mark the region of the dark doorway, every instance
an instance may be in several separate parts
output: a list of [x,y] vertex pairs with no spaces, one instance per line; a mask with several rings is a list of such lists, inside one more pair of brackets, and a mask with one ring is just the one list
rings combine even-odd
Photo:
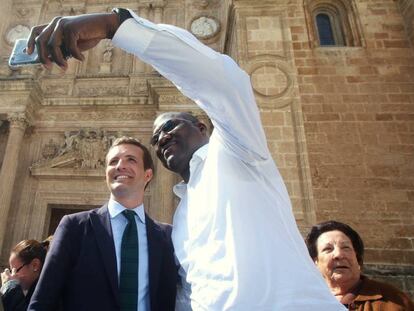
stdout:
[[48,231],[48,236],[53,235],[59,223],[63,216],[75,213],[92,209],[99,207],[101,206],[97,205],[82,205],[62,204],[49,204],[48,207],[50,210],[50,219]]

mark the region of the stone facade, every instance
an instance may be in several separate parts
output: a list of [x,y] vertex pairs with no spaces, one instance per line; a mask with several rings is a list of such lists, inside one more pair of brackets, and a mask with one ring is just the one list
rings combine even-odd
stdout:
[[[413,32],[414,0],[289,0],[129,0],[118,4],[135,10],[142,16],[156,22],[170,23],[190,30],[212,48],[230,55],[250,74],[271,151],[285,180],[292,200],[294,213],[303,234],[316,222],[331,219],[347,222],[360,232],[366,244],[366,266],[369,273],[380,278],[386,278],[408,292],[414,293],[414,78],[414,47]],[[100,205],[109,198],[104,180],[103,159],[107,147],[113,138],[121,134],[136,136],[147,142],[151,133],[152,120],[160,113],[171,110],[189,111],[202,116],[202,112],[149,66],[113,46],[107,39],[85,54],[86,60],[82,63],[70,59],[68,72],[63,76],[58,68],[47,71],[37,66],[12,70],[6,65],[14,40],[26,34],[30,26],[48,21],[54,16],[109,11],[117,2],[104,0],[83,1],[73,0],[4,0],[0,14],[0,164],[0,236],[1,264],[6,265],[10,247],[23,238],[46,238],[57,211],[80,210]],[[170,188],[178,179],[156,163],[156,176],[147,191],[145,206],[151,216],[159,220],[170,222],[176,202]],[[338,8],[343,24],[344,46],[320,46],[314,17],[315,11],[329,5]]]

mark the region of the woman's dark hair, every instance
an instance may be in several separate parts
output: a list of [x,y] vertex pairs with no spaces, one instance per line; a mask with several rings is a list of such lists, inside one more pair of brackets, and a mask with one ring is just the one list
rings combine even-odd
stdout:
[[317,247],[317,241],[320,235],[326,232],[335,231],[340,231],[346,235],[351,241],[356,254],[357,260],[361,268],[363,264],[364,246],[363,242],[359,234],[348,225],[343,223],[331,220],[331,221],[322,222],[312,227],[305,241],[310,255],[313,260],[317,259],[318,254]]
[[23,263],[28,264],[35,258],[39,259],[43,265],[46,256],[47,248],[44,242],[39,242],[35,240],[23,240],[16,245],[12,248],[11,252],[15,254]]

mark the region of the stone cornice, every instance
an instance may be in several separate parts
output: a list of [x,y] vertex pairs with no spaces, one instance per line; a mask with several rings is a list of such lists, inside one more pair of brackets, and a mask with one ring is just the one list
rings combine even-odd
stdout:
[[81,179],[86,177],[90,178],[94,178],[101,179],[105,178],[105,173],[103,169],[88,169],[80,170],[72,168],[58,168],[60,169],[39,167],[37,168],[30,168],[31,175],[40,178],[45,178],[49,177],[58,178],[76,177]]
[[[251,7],[255,8],[258,7],[258,2],[250,0],[233,0],[233,2],[234,6],[239,7]],[[274,6],[279,4],[280,5],[285,5],[286,7],[287,3],[286,0],[260,0],[260,6]]]
[[37,84],[33,78],[34,77],[21,77],[10,79],[12,78],[6,78],[0,77],[0,95],[3,93],[7,92],[7,94],[10,94],[10,92],[14,92],[29,91],[33,88],[35,84]]

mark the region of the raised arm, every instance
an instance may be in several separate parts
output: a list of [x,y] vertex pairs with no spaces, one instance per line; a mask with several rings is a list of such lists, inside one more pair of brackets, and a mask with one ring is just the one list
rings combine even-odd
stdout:
[[196,102],[210,117],[215,127],[213,135],[217,135],[224,145],[237,156],[248,162],[262,161],[270,158],[266,141],[252,89],[249,76],[228,56],[217,52],[202,44],[191,34],[185,30],[174,26],[161,24],[157,25],[139,17],[132,12],[134,19],[125,20],[113,37],[113,44],[137,56],[145,62],[151,64],[160,73],[175,84],[182,93]]
[[133,17],[120,24],[117,14],[92,14],[73,17],[56,18],[49,24],[33,28],[29,43],[29,52],[33,47],[35,41],[41,55],[41,62],[50,67],[51,62],[55,62],[63,68],[67,66],[60,48],[62,44],[76,59],[83,60],[81,52],[97,44],[101,39],[113,37],[113,44],[137,56],[145,62],[151,64],[161,74],[173,82],[182,93],[193,100],[206,112],[213,122],[215,129],[214,133],[225,147],[236,156],[249,163],[259,162],[270,158],[266,140],[251,85],[249,76],[228,56],[217,52],[199,42],[195,37],[185,30],[174,26],[161,24],[157,25],[139,17],[131,11]]

